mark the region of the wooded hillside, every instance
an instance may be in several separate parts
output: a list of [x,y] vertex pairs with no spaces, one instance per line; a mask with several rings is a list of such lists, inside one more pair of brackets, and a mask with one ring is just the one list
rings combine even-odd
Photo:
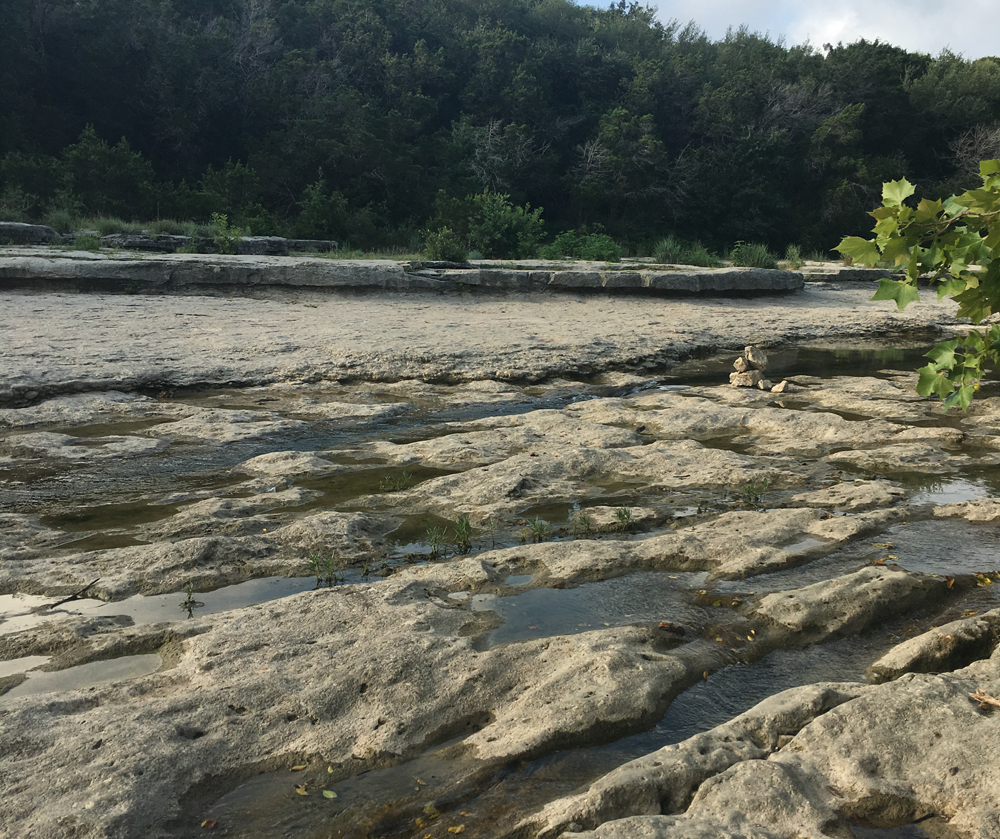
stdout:
[[418,244],[441,192],[453,199],[488,190],[543,209],[547,232],[598,225],[619,240],[637,244],[671,232],[724,248],[739,240],[828,249],[847,233],[867,233],[883,180],[907,177],[932,192],[953,192],[974,182],[978,159],[1000,156],[1000,59],[919,55],[882,43],[790,48],[744,30],[712,43],[696,26],[664,25],[637,3],[601,10],[553,0],[5,0],[0,43],[0,215],[39,220],[54,213],[199,220],[219,211],[254,232],[337,238],[360,247]]

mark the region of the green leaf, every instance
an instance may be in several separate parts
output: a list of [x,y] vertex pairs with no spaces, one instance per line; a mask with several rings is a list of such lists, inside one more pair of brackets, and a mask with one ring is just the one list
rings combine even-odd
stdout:
[[904,200],[914,194],[916,188],[905,179],[883,183],[883,202],[887,207],[901,206]]
[[944,369],[951,370],[954,366],[956,362],[956,350],[959,344],[959,339],[939,343],[929,351],[925,353],[925,357],[930,358],[938,369]]
[[872,301],[891,300],[896,301],[899,312],[903,310],[908,304],[919,299],[919,294],[916,288],[908,282],[883,279],[879,281],[879,290],[872,296]]
[[336,799],[338,796],[336,792],[329,790],[324,789],[322,792],[323,796],[328,799]]
[[934,364],[928,364],[918,370],[919,377],[916,390],[919,395],[928,396],[933,393],[938,395],[942,400],[946,398],[953,392],[953,386],[945,374],[938,371]]
[[851,257],[853,261],[873,266],[878,262],[881,257],[874,241],[867,240],[855,236],[845,237],[835,250]]
[[963,385],[957,389],[945,400],[944,404],[947,409],[953,406],[959,406],[963,411],[967,411],[974,394],[974,385]]

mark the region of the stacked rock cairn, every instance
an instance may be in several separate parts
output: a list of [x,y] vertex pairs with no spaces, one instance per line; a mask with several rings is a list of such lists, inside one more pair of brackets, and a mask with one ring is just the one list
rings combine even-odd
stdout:
[[774,393],[785,393],[789,388],[789,384],[785,379],[775,385],[765,377],[764,372],[767,368],[768,360],[763,350],[753,346],[746,346],[743,354],[734,363],[735,372],[730,374],[730,384],[734,387],[756,387],[762,390],[769,390]]

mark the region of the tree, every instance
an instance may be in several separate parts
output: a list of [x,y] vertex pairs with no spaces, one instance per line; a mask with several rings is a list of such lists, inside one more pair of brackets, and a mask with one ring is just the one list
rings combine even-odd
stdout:
[[[836,249],[858,262],[870,265],[888,261],[905,272],[901,280],[882,280],[873,300],[895,300],[900,311],[919,298],[917,279],[926,274],[937,287],[938,299],[949,296],[959,304],[958,317],[969,317],[977,326],[1000,308],[1000,160],[980,162],[981,187],[941,200],[923,199],[912,207],[915,187],[905,179],[888,182],[883,185],[883,205],[873,211],[875,238],[846,237]],[[927,355],[931,362],[919,370],[918,393],[925,396],[937,393],[947,407],[957,405],[966,410],[980,385],[985,366],[1000,366],[1000,323],[985,330],[972,330],[965,337],[939,343]]]

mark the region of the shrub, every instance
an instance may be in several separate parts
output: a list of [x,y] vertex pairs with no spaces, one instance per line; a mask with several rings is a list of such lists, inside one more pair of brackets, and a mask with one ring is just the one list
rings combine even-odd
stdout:
[[755,243],[748,243],[740,241],[735,244],[731,253],[732,265],[740,267],[751,267],[769,269],[778,268],[776,256],[770,252],[766,245]]
[[213,213],[211,219],[213,230],[213,238],[219,252],[225,254],[236,254],[237,246],[242,236],[242,231],[238,228],[229,226],[227,214]]
[[541,217],[541,208],[531,210],[528,204],[518,208],[510,204],[508,195],[486,191],[472,197],[471,201],[473,212],[469,225],[469,242],[471,247],[483,253],[488,258],[522,258],[534,255],[543,232],[544,222]]
[[425,254],[428,260],[450,262],[466,262],[468,255],[468,249],[460,236],[448,227],[444,227],[437,231],[431,231],[426,234],[426,241]]
[[622,249],[610,236],[602,232],[590,232],[570,230],[557,236],[552,244],[541,247],[540,254],[543,258],[552,259],[563,257],[571,257],[591,261],[620,262],[622,253]]

